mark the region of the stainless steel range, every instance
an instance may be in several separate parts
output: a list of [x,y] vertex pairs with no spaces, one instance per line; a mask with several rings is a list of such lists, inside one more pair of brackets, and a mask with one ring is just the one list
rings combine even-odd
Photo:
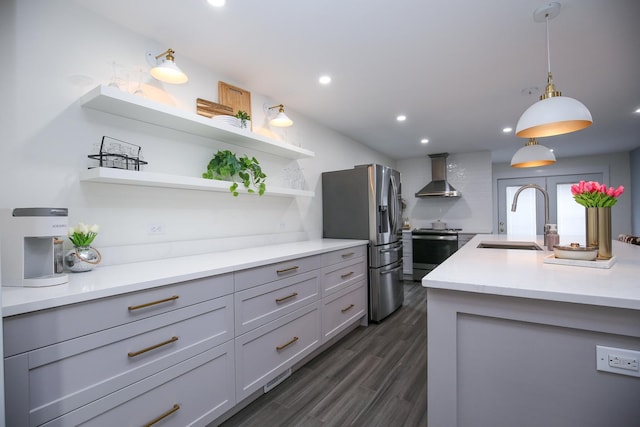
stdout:
[[413,272],[413,281],[419,281],[428,273],[435,268],[458,249],[458,234],[462,229],[444,229],[422,228],[417,228],[412,231]]

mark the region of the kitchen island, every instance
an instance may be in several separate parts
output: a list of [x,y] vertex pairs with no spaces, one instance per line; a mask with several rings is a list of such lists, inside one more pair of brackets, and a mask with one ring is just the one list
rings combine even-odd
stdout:
[[[430,426],[603,426],[635,426],[640,418],[640,377],[637,369],[617,369],[616,373],[597,370],[596,345],[640,352],[640,246],[613,241],[615,263],[609,268],[594,268],[543,263],[552,252],[531,250],[478,248],[479,242],[509,240],[503,235],[479,235],[421,280],[427,291],[428,392],[428,420]],[[536,243],[543,248],[541,235]],[[608,365],[608,361],[603,359],[600,364]]]

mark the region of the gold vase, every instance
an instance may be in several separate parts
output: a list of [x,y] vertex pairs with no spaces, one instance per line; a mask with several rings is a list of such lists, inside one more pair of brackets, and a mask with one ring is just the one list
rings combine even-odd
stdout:
[[598,237],[598,208],[594,207],[585,207],[586,213],[586,233],[585,246],[590,246],[595,247],[599,246]]
[[598,227],[597,225],[598,245],[598,252],[597,259],[607,260],[612,258],[611,213],[611,207],[599,207],[597,210],[597,219]]

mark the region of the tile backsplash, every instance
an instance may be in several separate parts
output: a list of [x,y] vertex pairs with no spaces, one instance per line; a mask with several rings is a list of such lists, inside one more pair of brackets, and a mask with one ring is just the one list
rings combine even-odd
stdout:
[[398,161],[397,165],[402,175],[402,194],[407,206],[403,213],[403,217],[408,219],[412,228],[419,227],[431,227],[431,222],[439,220],[447,222],[448,226],[454,228],[461,228],[465,231],[477,233],[490,233],[492,228],[492,183],[491,156],[489,152],[450,154],[447,160],[447,180],[463,195],[455,198],[415,198],[414,193],[431,181],[431,162],[428,156],[422,158],[402,160]]

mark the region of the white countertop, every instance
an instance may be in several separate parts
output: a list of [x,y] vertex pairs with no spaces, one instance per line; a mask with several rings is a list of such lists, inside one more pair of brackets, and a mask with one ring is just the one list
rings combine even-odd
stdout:
[[2,287],[2,313],[3,317],[74,303],[191,280],[284,261],[288,259],[308,256],[368,244],[366,240],[321,239],[243,249],[191,256],[173,258],[103,267],[98,266],[93,271],[80,273],[69,273],[69,282],[61,285],[37,288],[15,287]]
[[[523,241],[532,239],[508,239],[506,235],[485,235],[476,236],[467,244],[422,279],[423,287],[557,301],[640,310],[640,246],[614,241],[612,249],[616,260],[612,267],[607,269],[551,264],[543,262],[544,257],[554,253],[546,250],[539,251],[512,249],[498,249],[476,248],[481,241],[511,240]],[[538,236],[536,241],[542,248],[542,236]]]

